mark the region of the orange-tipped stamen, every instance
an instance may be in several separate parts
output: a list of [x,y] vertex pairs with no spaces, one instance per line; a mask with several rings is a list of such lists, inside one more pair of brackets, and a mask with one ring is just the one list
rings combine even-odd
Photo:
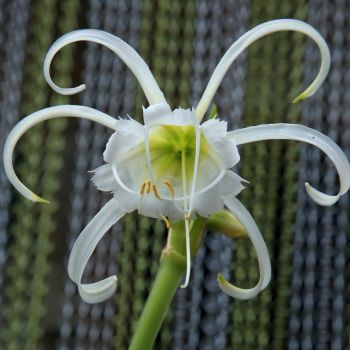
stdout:
[[160,200],[162,199],[158,191],[156,184],[153,184],[153,190],[156,197]]
[[172,198],[173,200],[175,196],[175,190],[171,182],[167,180],[165,180],[164,183],[168,188]]
[[168,229],[172,228],[171,227],[171,222],[168,220],[169,219],[164,216],[161,216],[161,219],[165,222],[167,230]]
[[141,186],[140,190],[140,194],[143,195],[145,191],[147,183],[148,182],[144,181]]
[[151,183],[149,180],[147,183],[146,193],[150,193],[151,189]]

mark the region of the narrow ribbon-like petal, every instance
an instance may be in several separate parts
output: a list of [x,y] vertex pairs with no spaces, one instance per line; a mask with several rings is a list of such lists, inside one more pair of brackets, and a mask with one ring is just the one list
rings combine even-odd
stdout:
[[271,266],[268,251],[264,240],[254,220],[245,207],[241,203],[240,201],[233,196],[225,196],[224,201],[226,206],[241,223],[244,227],[255,249],[259,265],[260,276],[257,284],[255,287],[248,289],[239,288],[231,284],[220,274],[218,274],[218,284],[222,291],[230,296],[243,300],[253,298],[268,285],[271,277]]
[[228,69],[238,56],[251,44],[262,37],[274,32],[283,31],[295,31],[303,33],[313,39],[320,49],[321,57],[321,66],[317,76],[310,86],[299,95],[293,102],[298,102],[312,95],[316,92],[323,82],[328,73],[330,65],[330,54],[326,43],[319,33],[311,26],[301,21],[293,19],[281,19],[267,22],[257,26],[246,33],[235,42],[231,46],[227,51],[217,66],[208,84],[196,109],[196,113],[200,121],[204,115]]
[[277,139],[281,139],[302,141],[313,145],[321,149],[331,160],[337,169],[340,180],[340,189],[338,195],[331,195],[325,194],[312,187],[309,183],[305,183],[306,191],[314,201],[320,205],[327,206],[333,205],[339,198],[342,195],[348,191],[350,186],[350,165],[348,160],[343,152],[335,142],[325,135],[313,129],[297,124],[282,124],[271,124],[248,127],[230,132],[229,135],[231,137],[236,141],[237,145],[264,140]]
[[7,176],[13,185],[23,196],[32,201],[39,202],[48,203],[48,202],[31,191],[19,180],[14,170],[12,161],[14,149],[20,137],[29,129],[39,123],[50,119],[62,117],[74,117],[86,119],[94,121],[114,130],[115,130],[115,126],[116,120],[108,115],[92,108],[73,105],[63,105],[48,108],[35,112],[20,121],[11,131],[7,138],[4,148],[3,154],[4,168]]
[[92,29],[87,29],[83,30],[77,30],[67,34],[58,39],[51,47],[48,52],[44,64],[44,74],[48,83],[55,91],[64,95],[69,95],[81,92],[85,89],[85,84],[72,88],[62,88],[57,86],[52,80],[50,74],[50,64],[56,53],[65,46],[71,43],[81,41],[88,41],[98,43],[107,47],[120,57],[120,58],[131,70],[139,82],[150,104],[165,102],[164,96],[154,78],[148,66],[138,53],[129,45],[119,38],[103,31]]
[[103,280],[90,284],[82,284],[81,281],[84,269],[95,248],[109,228],[122,218],[125,213],[121,208],[117,200],[113,198],[101,209],[80,234],[72,249],[68,265],[68,272],[70,277],[78,286],[80,295],[85,302],[90,303],[96,303],[101,302],[107,299],[115,292],[117,285],[117,276],[111,276]]

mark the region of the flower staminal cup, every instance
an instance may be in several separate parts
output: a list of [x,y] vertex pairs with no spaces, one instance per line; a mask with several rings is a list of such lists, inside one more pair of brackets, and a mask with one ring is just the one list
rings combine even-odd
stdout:
[[[254,246],[259,264],[260,277],[255,287],[248,289],[239,288],[226,281],[222,275],[218,274],[218,283],[223,292],[233,297],[244,299],[252,298],[267,286],[271,277],[271,268],[267,247],[259,230],[252,217],[236,197],[243,189],[244,181],[232,169],[240,160],[237,145],[271,139],[289,139],[303,141],[314,145],[324,151],[334,163],[340,177],[340,192],[336,195],[327,195],[306,184],[306,190],[314,201],[321,205],[332,205],[350,188],[350,164],[341,149],[328,137],[303,125],[289,124],[259,125],[228,132],[226,122],[215,118],[202,122],[215,93],[228,69],[242,51],[255,41],[265,35],[282,30],[297,31],[306,34],[318,45],[321,55],[321,65],[317,76],[310,86],[292,102],[297,102],[314,94],[323,82],[329,70],[330,56],[326,43],[317,31],[306,23],[291,18],[264,23],[247,32],[230,47],[217,66],[196,109],[180,109],[171,110],[147,65],[129,45],[113,35],[97,30],[78,30],[63,36],[52,45],[46,57],[44,65],[44,75],[51,87],[59,93],[68,95],[81,92],[86,85],[70,88],[62,88],[55,85],[50,76],[50,64],[56,53],[66,45],[79,41],[90,41],[104,45],[117,54],[132,71],[143,89],[149,104],[143,111],[144,125],[129,117],[116,119],[94,109],[81,106],[66,105],[47,108],[29,115],[16,125],[8,136],[4,149],[4,163],[7,176],[18,191],[27,198],[35,202],[46,202],[27,188],[18,178],[13,170],[12,157],[16,142],[28,129],[42,121],[59,117],[73,117],[89,119],[110,128],[114,132],[108,141],[103,157],[105,164],[93,171],[92,179],[99,190],[112,193],[113,197],[90,222],[77,239],[70,256],[68,270],[70,277],[77,285],[81,296],[86,302],[93,303],[104,301],[116,291],[117,276],[108,277],[101,281],[84,285],[81,281],[84,269],[95,247],[109,228],[127,213],[137,210],[140,215],[163,220],[170,233],[166,254],[176,253],[177,261],[185,261],[185,279],[181,287],[185,287],[189,284],[191,258],[205,225],[210,216],[221,211],[225,208],[241,222]],[[155,295],[152,291],[131,346],[133,349],[150,347],[156,335],[174,293],[169,290],[162,310],[150,306]],[[175,235],[185,238],[184,251],[176,251]],[[161,284],[163,288],[177,288],[178,282],[175,277],[174,283],[164,284],[157,279],[156,286]],[[159,274],[159,279],[170,278],[168,274]],[[154,313],[158,315],[155,323]],[[184,229],[177,233],[179,227]]]

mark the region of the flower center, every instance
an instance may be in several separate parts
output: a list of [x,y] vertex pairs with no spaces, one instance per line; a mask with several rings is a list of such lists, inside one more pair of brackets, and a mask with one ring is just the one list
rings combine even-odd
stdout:
[[[152,171],[157,188],[160,196],[176,198],[189,196],[192,190],[196,153],[196,128],[192,125],[179,126],[171,125],[161,125],[151,128],[148,138]],[[195,190],[197,192],[209,185],[220,173],[221,168],[219,158],[204,136],[200,133],[199,151],[197,184]]]
[[[189,199],[191,195],[194,182],[194,172],[196,156],[196,128],[192,125],[179,126],[177,125],[156,125],[149,129],[144,141],[137,146],[129,150],[125,155],[116,162],[115,172],[115,176],[119,178],[124,188],[132,192],[141,194],[146,196],[150,194],[155,195],[158,199],[179,200],[185,198]],[[206,191],[217,183],[224,176],[225,169],[220,158],[216,152],[206,139],[202,133],[199,133],[199,152],[196,181],[195,182],[194,194]]]

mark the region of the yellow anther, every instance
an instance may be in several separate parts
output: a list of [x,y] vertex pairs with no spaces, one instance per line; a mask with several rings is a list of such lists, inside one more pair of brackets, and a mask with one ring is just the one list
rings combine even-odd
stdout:
[[160,200],[162,199],[158,191],[156,184],[153,184],[153,190],[156,197]]
[[185,219],[187,222],[190,218],[190,215],[187,211],[185,214]]
[[147,183],[148,182],[144,181],[141,186],[140,193],[141,194],[143,195],[145,191],[147,184]]
[[151,183],[149,180],[147,183],[146,193],[150,193],[151,189]]
[[168,229],[172,228],[171,227],[171,222],[168,220],[169,219],[164,216],[161,216],[161,219],[165,222],[167,230]]
[[175,196],[175,190],[171,182],[167,180],[165,180],[164,183],[168,188],[171,194],[171,197],[174,198]]

